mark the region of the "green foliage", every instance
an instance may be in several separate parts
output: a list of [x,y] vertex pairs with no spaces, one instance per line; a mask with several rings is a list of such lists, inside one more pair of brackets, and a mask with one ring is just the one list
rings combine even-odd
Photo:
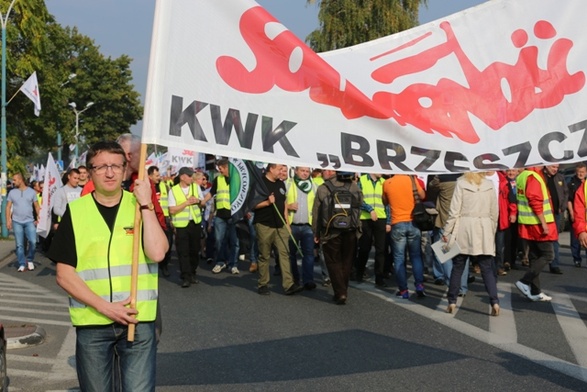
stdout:
[[[86,145],[102,139],[114,139],[122,133],[128,132],[131,126],[141,119],[142,113],[139,96],[131,82],[132,74],[129,67],[132,59],[124,55],[114,59],[103,55],[92,39],[79,33],[77,28],[61,27],[48,12],[44,0],[17,0],[8,20],[7,33],[7,100],[14,96],[7,108],[7,141],[9,166],[22,166],[22,162],[31,162],[31,157],[38,156],[44,164],[48,153],[57,149],[57,133],[61,131],[62,143],[66,146],[75,142],[75,115],[68,103],[75,102],[79,111],[89,102],[95,103],[80,116],[80,135],[85,144],[80,144],[80,153]],[[33,103],[18,90],[33,71],[37,72],[42,107],[40,118],[33,115]],[[4,18],[11,0],[0,0],[0,10]],[[68,149],[64,148],[64,160],[67,160]],[[70,74],[76,74],[76,78],[68,79]]]
[[419,6],[428,4],[426,0],[306,0],[310,4],[318,3],[320,8],[318,17],[320,22],[320,27],[309,35],[306,40],[313,50],[321,52],[347,47],[396,33],[413,27],[418,24],[418,16]]

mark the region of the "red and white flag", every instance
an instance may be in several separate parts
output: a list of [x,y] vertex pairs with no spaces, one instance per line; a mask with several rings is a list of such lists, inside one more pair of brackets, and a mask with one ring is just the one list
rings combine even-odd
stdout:
[[42,196],[42,202],[40,211],[39,222],[37,226],[37,233],[42,237],[46,238],[51,229],[51,213],[54,202],[53,202],[55,193],[62,185],[60,173],[51,154],[49,153],[44,175],[44,186]]
[[36,116],[40,115],[41,108],[41,104],[39,88],[36,71],[31,74],[31,75],[25,82],[20,89],[34,104],[34,112]]

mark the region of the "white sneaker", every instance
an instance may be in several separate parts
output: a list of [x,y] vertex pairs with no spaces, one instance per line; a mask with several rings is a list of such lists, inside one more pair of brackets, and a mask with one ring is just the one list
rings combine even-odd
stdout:
[[33,271],[35,268],[34,263],[32,262],[28,262],[27,265],[29,271]]
[[17,271],[20,272],[24,272],[25,270],[25,266],[20,266]]
[[548,302],[552,300],[552,297],[549,296],[543,293],[540,293],[536,295],[530,295],[529,298],[530,299],[535,302]]
[[239,255],[239,259],[240,261],[244,261],[246,257],[244,254],[240,254],[242,255]]
[[218,264],[213,267],[212,272],[216,274],[220,273],[221,271],[227,267],[226,264]]
[[531,297],[531,290],[529,286],[520,281],[516,281],[515,285],[522,294],[529,298]]
[[240,273],[240,272],[236,266],[231,268],[231,273],[234,275],[236,275]]

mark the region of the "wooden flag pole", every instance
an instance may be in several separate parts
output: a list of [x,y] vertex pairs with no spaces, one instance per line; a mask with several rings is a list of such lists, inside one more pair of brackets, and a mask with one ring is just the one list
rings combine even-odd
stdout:
[[[131,274],[131,285],[130,296],[131,300],[130,305],[130,309],[136,309],[138,282],[138,269],[139,247],[141,243],[142,234],[141,225],[141,215],[140,206],[137,202],[135,212],[134,229]],[[145,176],[145,167],[144,163],[146,159],[147,145],[141,143],[138,178],[142,180]],[[134,341],[135,329],[135,324],[129,324],[128,329],[127,339],[130,343]]]

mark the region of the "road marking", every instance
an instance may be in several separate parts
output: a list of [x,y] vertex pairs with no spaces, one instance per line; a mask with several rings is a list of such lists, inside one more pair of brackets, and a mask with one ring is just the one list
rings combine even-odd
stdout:
[[70,379],[77,379],[75,364],[76,331],[74,327],[71,327],[68,332],[63,342],[60,350],[53,362],[54,364],[49,378],[53,380],[57,380],[65,378]]
[[32,302],[28,300],[24,300],[6,299],[0,298],[0,303],[16,304],[20,304],[25,305],[37,307],[55,307],[69,309],[68,301],[58,302]]
[[551,302],[558,321],[578,363],[580,365],[585,368],[585,375],[587,378],[587,328],[573,304],[570,298],[567,294],[557,293]]
[[36,315],[40,314],[49,315],[53,315],[64,316],[69,318],[69,313],[70,312],[61,310],[61,311],[44,310],[31,308],[20,308],[8,307],[0,306],[0,311],[28,313],[33,313]]
[[368,285],[359,288],[363,291],[426,318],[430,319],[479,341],[490,345],[500,350],[517,355],[540,365],[577,379],[587,383],[587,369],[583,367],[528,347],[522,345],[516,342],[503,342],[503,338],[490,331],[487,331],[457,319],[446,313],[431,309],[412,301],[399,300],[395,298],[389,293],[377,289]]
[[[500,301],[500,315],[497,317],[490,317],[489,322],[489,330],[492,334],[490,337],[491,344],[510,343],[517,343],[517,333],[514,314],[511,302],[512,295],[511,290],[511,284],[505,283],[498,283],[498,297]],[[489,313],[491,314],[492,307],[489,305]]]
[[46,324],[62,326],[71,326],[71,321],[60,321],[47,319],[33,318],[28,318],[9,316],[2,315],[2,319],[3,321],[7,320],[18,321],[22,323],[29,323],[41,325]]

